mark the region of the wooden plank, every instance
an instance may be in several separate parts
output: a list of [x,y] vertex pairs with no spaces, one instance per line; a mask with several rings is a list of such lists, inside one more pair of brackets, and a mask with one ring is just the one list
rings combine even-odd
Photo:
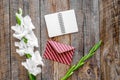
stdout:
[[[95,43],[99,41],[99,13],[98,4],[98,0],[88,0],[90,1],[86,0],[83,0],[82,5],[83,3],[82,8],[83,18],[83,22],[84,38],[84,55],[88,53],[90,49]],[[100,65],[99,61],[100,57],[99,51],[97,51],[96,55],[89,60],[88,61],[82,68],[82,69],[79,70],[79,73],[78,80],[84,79],[82,80],[100,80],[100,76],[99,73],[100,69]]]
[[[70,0],[70,8],[75,10],[76,16],[78,27],[79,32],[76,33],[71,35],[71,45],[75,47],[75,51],[73,59],[73,63],[71,64],[76,64],[83,55],[84,51],[83,47],[84,49],[83,37],[84,39],[83,33],[84,35],[83,30],[83,19],[82,6],[82,2],[83,4],[82,0]],[[79,70],[75,72],[72,76],[72,80],[78,80],[78,76]]]
[[[68,10],[70,9],[70,5],[69,0],[58,0],[60,1],[56,0],[52,0],[54,1],[51,1],[51,5],[52,3],[51,8],[53,12],[57,12],[61,11]],[[63,64],[55,62],[54,63],[54,80],[60,80],[65,74],[69,68],[70,66]],[[67,34],[69,35],[57,36],[59,37],[54,37],[53,40],[66,44],[71,45],[71,35]],[[70,80],[71,80],[71,78],[67,79]],[[55,77],[56,76],[58,77]]]
[[103,44],[100,51],[101,51],[101,79],[104,80],[120,80],[120,43],[119,45],[120,37],[120,14],[119,16],[120,12],[120,0],[105,0],[107,1],[102,0],[101,2],[100,0],[100,33],[101,31],[100,36],[101,34],[100,38],[103,40]]
[[[41,41],[40,36],[41,36],[40,29],[41,31],[40,26],[40,9],[41,5],[40,7],[40,1],[38,0],[29,0],[29,14],[35,27],[35,28],[34,32],[38,39],[39,47],[36,49],[40,51],[40,53],[41,53],[41,48],[40,50],[41,44],[40,41],[41,43],[40,39]],[[37,80],[41,80],[41,74],[38,74],[37,76]],[[39,54],[41,55],[43,54],[41,54]]]
[[[39,10],[39,1],[37,0],[31,1],[33,0],[25,0],[21,1],[11,0],[11,5],[10,7],[11,11],[10,15],[11,13],[11,25],[15,25],[16,23],[15,18],[15,14],[19,8],[22,8],[23,10],[23,16],[30,15],[31,18],[34,25],[35,25],[36,29],[35,31],[34,29],[35,33],[35,34],[38,38],[39,43],[40,41],[40,25],[39,27],[40,23]],[[11,42],[12,46],[11,48],[11,52],[15,54],[12,54],[12,72],[13,76],[12,74],[12,79],[24,80],[28,79],[28,76],[27,71],[22,65],[21,67],[21,62],[24,61],[25,57],[20,57],[15,51],[16,48],[14,46],[14,42],[18,40],[14,39],[11,35]],[[37,77],[37,79],[41,80],[40,79],[41,77],[40,73]],[[13,32],[13,30],[11,33],[12,36]],[[39,50],[41,49],[39,48],[41,47],[37,48]],[[38,44],[40,45],[40,43]]]
[[[41,8],[42,6],[41,11],[41,20],[42,18],[41,23],[41,37],[42,41],[41,39],[42,47],[42,51],[43,49],[42,54],[43,52],[45,47],[45,43],[48,38],[48,35],[46,30],[46,26],[44,21],[44,17],[42,17],[46,14],[47,14],[60,11],[69,9],[69,1],[67,0],[58,0],[60,1],[56,0],[42,0],[41,3]],[[42,79],[45,80],[60,80],[61,76],[62,78],[66,72],[66,71],[69,67],[69,66],[59,63],[47,60],[45,60],[45,65],[47,65],[43,68]],[[70,36],[68,35],[64,35],[66,36],[55,37],[51,39],[57,41],[64,43],[69,44],[70,44]]]
[[[11,30],[11,34],[10,39],[11,37],[11,66],[12,74],[11,72],[12,77],[11,75],[12,79],[13,80],[28,80],[28,73],[26,69],[21,65],[21,61],[22,63],[25,59],[25,57],[23,57],[19,56],[16,52],[16,47],[14,46],[14,42],[19,40],[16,39],[12,36],[14,32],[14,31]],[[20,0],[10,0],[10,26],[15,25],[16,24],[15,13],[19,10],[17,9],[22,8],[23,10],[24,6],[26,6],[24,3],[23,5],[24,1]],[[24,11],[23,12],[24,14]]]
[[[24,16],[28,14],[31,16],[33,23],[34,24],[36,28],[35,33],[38,38],[40,47],[38,48],[41,52],[43,55],[44,51],[46,42],[49,39],[44,19],[44,15],[47,14],[60,11],[66,10],[71,8],[75,9],[78,24],[79,32],[74,34],[51,38],[53,40],[72,45],[76,48],[76,51],[74,55],[74,59],[72,64],[75,64],[82,56],[86,54],[93,45],[95,43],[102,39],[103,43],[101,47],[100,52],[98,50],[95,56],[86,63],[82,68],[77,71],[73,75],[69,80],[119,80],[120,78],[120,66],[119,68],[120,62],[120,31],[120,7],[120,0],[100,0],[100,33],[99,30],[99,17],[98,0],[46,0],[1,0],[0,3],[0,56],[0,79],[3,80],[28,80],[28,75],[26,70],[22,65],[21,67],[21,63],[25,58],[26,57],[21,57],[16,53],[15,49],[14,42],[18,40],[12,37],[13,31],[9,27],[16,24],[15,15],[15,14],[20,6],[23,10],[23,12]],[[41,74],[37,76],[37,79],[42,80],[60,80],[60,78],[64,76],[69,67],[63,64],[44,59],[45,65],[42,70],[42,77]],[[100,38],[99,40],[99,36],[100,34]],[[100,54],[101,52],[101,56],[100,58]],[[100,66],[101,64],[101,68],[100,70]]]
[[[41,2],[41,43],[40,41],[41,45],[41,53],[43,54],[45,50],[46,40],[47,42],[48,36],[47,31],[44,19],[44,15],[50,12],[50,3],[48,1],[50,0],[41,0],[40,4]],[[42,80],[54,80],[53,77],[54,79],[53,72],[54,70],[53,65],[53,61],[47,60],[44,59],[44,63],[45,65],[42,69]]]
[[3,80],[11,79],[11,75],[10,64],[10,38],[9,40],[10,35],[9,32],[10,34],[9,25],[9,0],[0,0],[0,79]]

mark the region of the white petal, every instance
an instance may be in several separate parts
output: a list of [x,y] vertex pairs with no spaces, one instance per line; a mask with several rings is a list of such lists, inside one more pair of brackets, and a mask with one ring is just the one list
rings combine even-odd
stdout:
[[[24,25],[28,27],[28,28],[32,30],[33,29],[35,29],[34,25],[32,24],[30,16],[26,15],[28,16],[25,16],[23,22],[24,20]],[[28,25],[28,23],[29,23],[29,24]]]
[[22,65],[23,66],[27,69],[29,69],[26,62],[23,62],[21,63]]
[[24,31],[24,29],[23,25],[19,26],[21,25],[16,24],[16,26],[12,26],[11,29],[15,31],[15,33],[20,34]]
[[10,28],[16,32],[18,31],[19,32],[18,28],[15,26],[13,26]]
[[13,37],[14,37],[20,40],[23,39],[21,38],[25,36],[25,34],[24,33],[20,34],[15,34],[14,32]]
[[33,34],[33,30],[32,32],[28,34],[25,36],[28,40],[28,45],[38,47],[38,41],[34,33]]
[[19,49],[23,48],[27,48],[27,47],[26,43],[22,40],[19,42],[15,42],[15,46],[21,48]]
[[40,55],[39,51],[36,51],[33,57],[32,56],[33,61],[34,59],[36,63],[38,65],[43,65],[42,58]]
[[25,53],[32,55],[34,54],[34,51],[33,53],[34,49],[33,47],[28,47]]
[[22,64],[31,74],[35,75],[35,76],[41,72],[41,68],[39,67],[36,66],[38,65],[35,65],[33,60],[29,59],[26,59],[26,62],[22,62]]
[[[28,59],[26,59],[26,62],[22,62],[22,64],[31,74],[35,75],[35,76],[41,72],[41,68],[37,66],[39,65],[43,65],[42,58],[40,55],[40,53],[38,51],[34,52],[34,47],[38,47],[38,42],[37,38],[33,32],[32,30],[35,29],[35,28],[32,22],[31,23],[31,19],[30,16],[26,16],[23,18],[22,16],[18,16],[20,17],[22,22],[21,21],[21,25],[16,24],[16,26],[13,26],[10,28],[16,32],[13,34],[13,38],[14,37],[20,40],[20,42],[15,42],[15,46],[16,46],[20,49],[16,49],[16,52],[21,56],[26,55],[24,54],[28,54],[32,55],[32,57]],[[21,39],[24,37],[28,39],[28,42],[26,43]]]
[[24,54],[25,50],[21,49],[22,50],[17,49],[16,48],[16,52],[21,56],[23,56],[25,53]]
[[15,46],[19,47],[20,45],[20,43],[19,42],[15,42]]
[[34,70],[30,71],[29,72],[35,76],[40,73],[41,73],[41,68],[39,67],[35,67]]

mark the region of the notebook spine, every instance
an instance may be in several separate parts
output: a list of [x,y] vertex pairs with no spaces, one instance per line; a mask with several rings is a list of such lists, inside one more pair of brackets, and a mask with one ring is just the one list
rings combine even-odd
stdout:
[[62,13],[58,13],[58,19],[61,31],[61,33],[65,33],[65,28],[63,18]]

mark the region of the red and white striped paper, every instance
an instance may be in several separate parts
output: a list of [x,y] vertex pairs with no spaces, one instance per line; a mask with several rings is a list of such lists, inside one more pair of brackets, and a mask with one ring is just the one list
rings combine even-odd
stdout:
[[55,61],[65,64],[70,65],[72,60],[73,55],[75,48],[71,46],[54,41],[50,40],[48,41],[47,42],[46,47],[44,55],[44,58]]

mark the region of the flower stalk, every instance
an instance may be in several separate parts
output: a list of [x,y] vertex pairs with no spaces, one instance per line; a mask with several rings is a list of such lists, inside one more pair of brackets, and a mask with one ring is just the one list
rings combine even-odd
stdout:
[[39,53],[39,51],[34,51],[34,47],[38,47],[38,41],[35,35],[34,34],[33,29],[35,29],[34,25],[32,24],[31,19],[29,16],[22,17],[22,9],[20,8],[18,12],[17,14],[16,12],[16,19],[17,23],[16,26],[13,26],[10,28],[16,32],[13,34],[13,38],[14,37],[20,40],[20,42],[15,42],[15,46],[16,46],[20,49],[16,49],[16,51],[20,56],[24,56],[25,55],[27,59],[26,60],[25,62],[22,62],[22,64],[28,71],[28,75],[30,80],[36,80],[36,75],[40,73],[41,71],[41,67],[38,67],[38,65],[43,65],[42,58]]
[[74,72],[75,71],[77,70],[85,64],[86,60],[87,60],[92,57],[95,53],[95,52],[100,46],[102,42],[103,41],[100,41],[92,47],[87,55],[83,56],[76,65],[73,65],[67,72],[63,78],[60,79],[63,80],[67,80]]

